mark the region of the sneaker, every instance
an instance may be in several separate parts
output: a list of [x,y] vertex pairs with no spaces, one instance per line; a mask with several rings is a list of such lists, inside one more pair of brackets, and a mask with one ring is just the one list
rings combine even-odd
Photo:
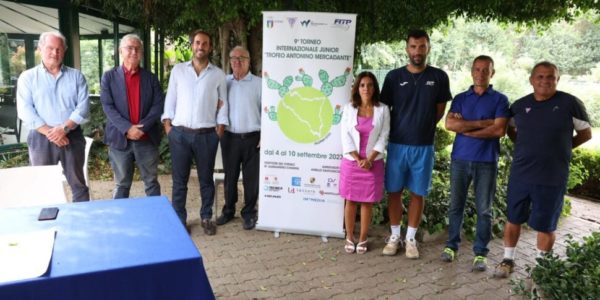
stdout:
[[204,219],[203,221],[202,219],[201,226],[203,227],[204,231],[205,234],[210,235],[215,235],[216,233],[216,226],[215,222],[209,219]]
[[497,265],[494,272],[494,277],[501,278],[506,278],[510,275],[509,274],[513,272],[514,268],[515,265],[513,260],[504,258],[502,262]]
[[391,256],[396,255],[398,249],[401,243],[401,239],[400,236],[396,235],[390,235],[386,240],[386,245],[383,249],[382,254],[387,256]]
[[474,271],[483,272],[487,270],[487,260],[485,256],[482,256],[479,255],[475,256],[472,266],[472,271]]
[[445,262],[450,262],[454,261],[456,255],[456,251],[448,247],[445,247],[441,255],[441,260]]
[[412,240],[407,240],[405,241],[406,247],[406,252],[405,254],[407,258],[412,259],[418,259],[419,257],[419,252],[417,247],[417,243],[415,239],[410,239]]

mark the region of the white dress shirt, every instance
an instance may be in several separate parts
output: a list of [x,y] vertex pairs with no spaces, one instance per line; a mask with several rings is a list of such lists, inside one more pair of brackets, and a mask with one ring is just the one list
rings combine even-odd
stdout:
[[229,112],[229,125],[226,130],[233,133],[246,133],[260,131],[261,127],[261,96],[262,82],[261,78],[254,75],[248,72],[246,76],[240,80],[236,80],[232,74],[227,76],[227,80]]
[[[182,126],[195,129],[202,128],[215,127],[217,124],[228,125],[228,109],[226,76],[221,69],[209,63],[207,67],[197,76],[191,61],[175,65],[171,72],[165,102],[164,112],[160,120],[171,119],[172,126]],[[222,107],[218,108],[220,99],[223,103]]]

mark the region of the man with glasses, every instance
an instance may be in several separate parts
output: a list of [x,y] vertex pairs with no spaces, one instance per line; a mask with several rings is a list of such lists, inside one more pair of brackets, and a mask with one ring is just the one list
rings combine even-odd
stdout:
[[65,37],[59,32],[45,32],[40,35],[38,47],[40,51],[42,60],[41,64],[22,73],[18,79],[17,98],[17,109],[19,117],[31,131],[27,139],[29,150],[29,158],[32,166],[55,165],[60,161],[67,181],[71,189],[73,202],[84,201],[89,201],[89,190],[86,184],[83,168],[85,161],[85,140],[80,125],[88,120],[89,113],[89,104],[87,83],[83,75],[79,70],[65,66],[63,60],[67,47]]
[[139,36],[135,34],[128,34],[122,38],[119,49],[122,65],[105,72],[101,81],[101,103],[107,118],[104,141],[109,147],[109,156],[114,175],[115,187],[112,198],[128,198],[134,173],[134,161],[140,171],[147,196],[161,195],[160,186],[158,180],[159,147],[161,136],[161,130],[158,124],[163,110],[163,93],[157,77],[150,72],[140,67],[140,62],[143,56],[143,44]]
[[213,235],[217,232],[215,222],[211,220],[215,191],[213,176],[215,160],[219,139],[223,134],[225,126],[229,124],[228,117],[228,109],[226,75],[223,71],[209,62],[210,54],[212,50],[211,36],[206,31],[196,30],[189,35],[193,60],[175,65],[171,72],[162,119],[169,140],[172,162],[172,179],[173,183],[172,204],[182,223],[186,225],[187,216],[186,203],[188,183],[192,161],[195,161],[200,187],[202,203],[200,213],[202,227],[206,235]]
[[256,218],[256,204],[258,196],[259,176],[259,157],[261,118],[261,78],[249,73],[250,61],[249,51],[238,45],[230,53],[230,59],[232,74],[227,76],[227,83],[229,106],[229,124],[221,140],[222,153],[225,172],[224,188],[225,192],[225,203],[220,217],[216,221],[217,225],[223,225],[233,219],[238,196],[237,185],[241,167],[243,175],[244,205],[241,211],[244,229],[249,230],[255,228]]

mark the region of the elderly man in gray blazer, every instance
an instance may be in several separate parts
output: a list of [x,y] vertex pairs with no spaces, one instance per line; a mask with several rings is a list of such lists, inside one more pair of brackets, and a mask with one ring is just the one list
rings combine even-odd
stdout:
[[134,171],[134,162],[139,168],[147,196],[160,195],[160,186],[157,179],[159,156],[158,148],[160,141],[161,129],[159,124],[164,104],[164,96],[157,78],[154,74],[140,67],[140,63],[143,53],[143,43],[137,34],[128,34],[122,38],[119,49],[122,65],[105,72],[101,81],[101,98],[102,106],[107,118],[104,141],[109,147],[109,156],[114,175],[115,185],[113,198],[128,198]]

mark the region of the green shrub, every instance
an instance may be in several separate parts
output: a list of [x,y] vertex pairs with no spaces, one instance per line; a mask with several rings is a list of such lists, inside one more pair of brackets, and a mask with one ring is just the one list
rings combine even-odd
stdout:
[[[568,190],[569,193],[596,199],[600,202],[600,151],[593,149],[578,148],[573,151],[573,155],[571,163],[571,168],[570,172],[569,183],[575,185],[569,185]],[[583,178],[578,174],[584,172],[590,176]]]
[[522,280],[513,282],[515,292],[530,297],[528,298],[537,299],[541,296],[550,297],[554,299],[600,299],[600,232],[594,232],[589,236],[584,238],[581,244],[573,240],[571,236],[568,236],[566,252],[566,257],[562,260],[556,255],[551,254],[543,258],[537,258],[537,264],[533,267],[527,266],[527,272],[531,273],[531,278],[537,286],[534,290],[527,290]]

